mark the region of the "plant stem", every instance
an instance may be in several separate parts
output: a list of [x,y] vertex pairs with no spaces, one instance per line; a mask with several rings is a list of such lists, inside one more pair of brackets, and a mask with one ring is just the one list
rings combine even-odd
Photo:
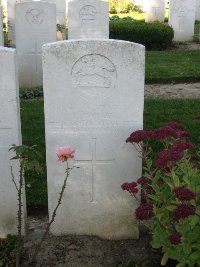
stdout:
[[18,211],[17,215],[18,219],[18,229],[17,246],[16,265],[16,267],[20,267],[21,248],[22,242],[22,195],[23,179],[23,175],[24,161],[22,158],[20,161],[20,169],[19,173],[20,173],[19,187],[17,191],[18,193]]
[[64,191],[66,187],[66,183],[69,176],[70,170],[68,166],[68,162],[67,161],[66,177],[65,177],[63,185],[61,191],[59,195],[60,195],[56,206],[52,214],[52,217],[47,226],[40,242],[36,249],[35,254],[34,253],[33,258],[37,258],[36,257],[38,254],[42,245],[42,244],[46,238],[51,226],[55,219],[57,210],[58,210],[59,205],[60,206]]

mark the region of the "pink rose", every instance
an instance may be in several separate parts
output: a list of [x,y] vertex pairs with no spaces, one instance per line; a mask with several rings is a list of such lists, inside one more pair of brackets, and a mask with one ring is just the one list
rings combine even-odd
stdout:
[[59,147],[56,151],[57,157],[58,157],[58,161],[62,161],[62,162],[66,161],[70,158],[74,158],[74,153],[75,151],[71,149],[67,146],[63,147]]

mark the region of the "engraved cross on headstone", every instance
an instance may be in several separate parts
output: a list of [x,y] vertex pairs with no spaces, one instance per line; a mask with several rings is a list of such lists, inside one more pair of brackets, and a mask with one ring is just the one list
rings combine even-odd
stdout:
[[91,202],[96,202],[95,199],[94,193],[95,179],[95,175],[96,167],[97,165],[101,165],[114,164],[112,163],[116,160],[114,158],[102,160],[98,160],[96,155],[97,149],[96,140],[98,139],[94,138],[92,140],[92,159],[88,160],[84,160],[78,159],[80,160],[75,160],[75,166],[79,167],[81,165],[86,165],[91,164],[92,180],[92,185],[91,183],[92,190],[92,195]]

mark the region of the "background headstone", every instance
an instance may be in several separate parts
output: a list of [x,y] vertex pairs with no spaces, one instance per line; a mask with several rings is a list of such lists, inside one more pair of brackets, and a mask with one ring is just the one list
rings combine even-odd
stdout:
[[68,3],[68,39],[72,39],[95,38],[104,38],[109,39],[109,5],[107,1],[93,0],[73,0]]
[[0,2],[0,46],[3,46],[4,44],[3,29],[3,20],[2,11],[1,0]]
[[195,18],[196,20],[200,20],[200,0],[196,0],[196,14]]
[[171,25],[174,31],[174,41],[189,41],[193,40],[194,32],[195,16],[196,4],[196,0],[170,0],[169,13],[169,25]]
[[145,22],[149,22],[158,21],[163,22],[165,17],[165,0],[148,0],[147,2]]
[[[16,59],[16,54],[14,49],[0,47],[0,118],[0,174],[0,218],[0,238],[5,238],[7,234],[17,234],[17,213],[18,209],[17,196],[17,192],[13,183],[11,173],[10,166],[12,166],[14,175],[18,184],[19,177],[19,162],[16,160],[10,160],[14,155],[8,151],[10,147],[9,146],[13,144],[17,145],[21,145],[21,128],[20,124],[19,103],[19,92],[17,68]],[[25,216],[25,194],[23,194],[24,201],[23,202],[23,211]]]
[[19,67],[19,81],[20,87],[24,87],[29,88],[38,86],[42,86],[42,45],[46,43],[55,42],[56,40],[56,9],[55,4],[51,4],[43,2],[25,2],[23,3],[16,4],[16,47],[18,55]]
[[109,239],[138,238],[137,224],[134,218],[134,209],[138,204],[126,193],[120,187],[123,182],[136,180],[141,174],[142,162],[133,146],[125,143],[126,138],[132,131],[143,128],[144,75],[144,47],[138,44],[122,41],[92,39],[88,40],[67,41],[43,45],[44,96],[45,102],[45,121],[47,164],[49,211],[51,215],[55,207],[65,174],[65,164],[57,162],[57,158],[55,152],[58,147],[67,145],[76,150],[74,165],[81,167],[72,171],[68,180],[67,189],[57,214],[56,220],[51,230],[55,234],[78,234],[95,235]]
[[[7,6],[8,26],[8,38],[11,42],[10,43],[12,47],[15,47],[16,42],[15,41],[15,5],[18,3],[28,2],[32,2],[32,0],[7,0]],[[40,0],[43,2],[51,3],[56,4],[56,24],[60,24],[60,25],[64,26],[63,32],[66,28],[66,0]],[[65,38],[65,33],[63,33],[62,37],[61,34],[57,34],[57,38],[58,40],[62,40],[62,38]]]

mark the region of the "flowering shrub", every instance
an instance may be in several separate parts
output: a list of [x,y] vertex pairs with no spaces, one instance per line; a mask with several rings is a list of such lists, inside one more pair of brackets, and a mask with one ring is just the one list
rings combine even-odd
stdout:
[[[135,146],[142,156],[144,167],[144,176],[140,178],[135,182],[122,184],[122,189],[128,191],[133,197],[137,198],[138,187],[141,186],[141,194],[142,202],[136,210],[135,213],[137,220],[146,222],[152,234],[152,243],[153,248],[161,248],[164,255],[161,264],[164,266],[169,258],[177,260],[178,267],[189,266],[200,266],[200,167],[200,158],[198,154],[195,150],[195,146],[191,143],[185,140],[192,135],[185,130],[183,125],[175,122],[171,122],[153,131],[145,131],[141,130],[133,132],[125,141]],[[156,142],[160,142],[162,149],[155,157],[153,153],[150,140]]]

